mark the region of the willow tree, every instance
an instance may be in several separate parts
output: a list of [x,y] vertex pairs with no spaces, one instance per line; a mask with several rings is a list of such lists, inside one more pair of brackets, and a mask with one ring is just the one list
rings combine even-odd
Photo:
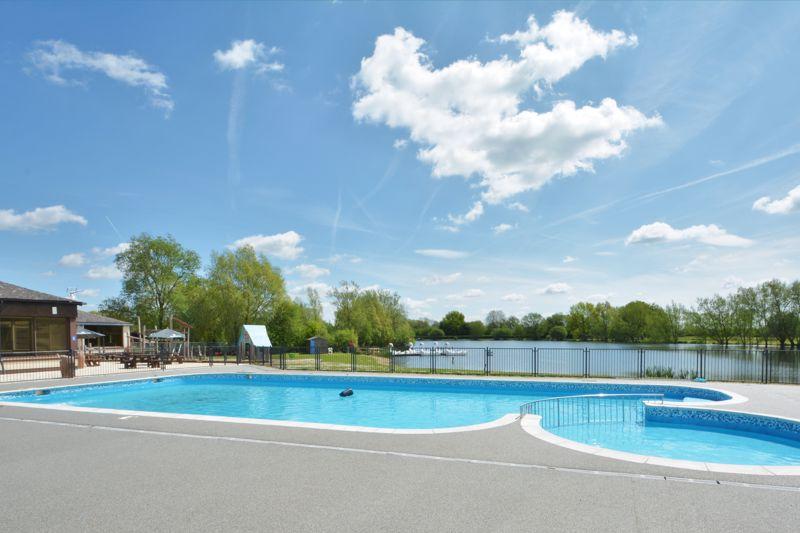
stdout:
[[225,339],[231,342],[235,341],[243,324],[254,323],[268,324],[277,311],[278,303],[288,300],[283,279],[280,273],[263,254],[257,254],[252,247],[246,246],[235,250],[212,254],[207,280],[207,289],[220,324],[220,329]]

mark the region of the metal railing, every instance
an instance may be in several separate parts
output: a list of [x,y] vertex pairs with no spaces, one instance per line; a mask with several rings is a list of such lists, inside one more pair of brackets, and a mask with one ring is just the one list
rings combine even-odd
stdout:
[[324,352],[310,353],[308,347],[277,347],[246,350],[235,345],[193,343],[176,354],[174,350],[86,353],[56,352],[0,353],[0,382],[106,374],[139,369],[165,368],[169,365],[186,363],[223,364],[249,363],[285,370],[299,370],[504,376],[647,379],[667,379],[723,381],[800,384],[800,351],[713,347],[691,348],[652,347],[608,348],[531,346],[509,347],[426,347],[400,351],[381,348],[336,347]]
[[663,404],[664,394],[600,394],[567,396],[542,399],[526,403],[520,406],[520,416],[531,415],[541,416],[540,424],[543,429],[579,425],[610,423],[628,423],[643,424],[645,420],[643,401],[651,401]]

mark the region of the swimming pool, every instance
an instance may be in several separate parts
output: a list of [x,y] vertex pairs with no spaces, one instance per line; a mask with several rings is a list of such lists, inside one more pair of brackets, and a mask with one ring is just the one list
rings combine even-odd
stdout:
[[[766,420],[784,420],[781,430],[767,431],[775,425],[753,425],[751,419],[733,419],[723,424],[697,409],[689,418],[687,406],[699,407],[743,400],[716,389],[686,386],[608,383],[521,381],[507,380],[316,375],[304,374],[226,374],[201,374],[19,391],[0,395],[0,402],[57,408],[126,413],[162,413],[173,416],[226,417],[230,420],[390,432],[422,433],[483,428],[515,420],[523,403],[557,397],[578,397],[582,395],[623,395],[642,414],[623,420],[599,419],[589,423],[555,425],[544,415],[540,421],[550,434],[575,443],[635,454],[683,460],[750,465],[800,465],[800,424],[785,420],[762,417]],[[350,387],[355,391],[351,397],[339,397],[339,391]],[[581,420],[585,413],[575,406],[571,412]],[[655,395],[660,400],[649,407],[641,400],[653,400]],[[611,396],[601,401],[619,405]]]
[[[250,374],[200,374],[46,389],[47,394],[37,394],[36,390],[0,395],[1,401],[120,410],[235,417],[389,429],[441,429],[486,424],[511,413],[517,413],[521,404],[532,400],[571,394],[629,392],[662,393],[674,401],[721,401],[731,399],[728,395],[713,390],[681,387],[611,384],[587,384],[571,382],[533,382],[498,380],[481,380],[355,376]],[[355,390],[353,397],[341,398],[338,393],[347,387]]]

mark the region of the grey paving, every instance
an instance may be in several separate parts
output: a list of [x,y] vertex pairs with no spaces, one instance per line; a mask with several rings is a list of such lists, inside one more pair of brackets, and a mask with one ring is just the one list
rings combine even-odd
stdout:
[[[0,406],[0,530],[125,531],[269,530],[281,531],[794,531],[800,515],[800,491],[780,489],[800,487],[800,478],[717,474],[643,465],[596,457],[547,444],[524,433],[517,424],[484,431],[434,435],[393,435],[271,427],[145,417],[122,419],[118,416]],[[798,399],[800,388],[768,388],[758,394],[759,410]],[[545,467],[564,467],[578,471],[553,470]],[[744,482],[748,485],[732,486],[725,482]],[[491,462],[464,462],[462,458]]]

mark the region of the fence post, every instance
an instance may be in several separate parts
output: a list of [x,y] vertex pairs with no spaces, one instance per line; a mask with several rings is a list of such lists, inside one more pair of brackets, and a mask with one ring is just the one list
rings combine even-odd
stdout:
[[700,377],[705,379],[706,375],[705,360],[705,349],[701,347],[700,352],[701,373]]
[[321,359],[320,352],[319,348],[315,346],[315,370],[319,371],[321,368]]
[[538,347],[534,347],[534,376],[538,376]]
[[353,347],[350,347],[351,357],[351,371],[356,373],[357,369],[357,357],[356,350],[355,346],[351,346]]
[[393,350],[390,349],[389,354],[389,369],[390,373],[394,373],[395,371],[395,363]]
[[429,372],[433,374],[434,372],[435,374],[435,348],[431,347],[429,350]]
[[639,348],[638,350],[639,368],[639,376],[637,376],[641,379],[643,378],[645,374],[644,367],[644,356],[643,349]]
[[589,350],[588,348],[584,348],[584,377],[589,377],[590,370],[589,363]]

